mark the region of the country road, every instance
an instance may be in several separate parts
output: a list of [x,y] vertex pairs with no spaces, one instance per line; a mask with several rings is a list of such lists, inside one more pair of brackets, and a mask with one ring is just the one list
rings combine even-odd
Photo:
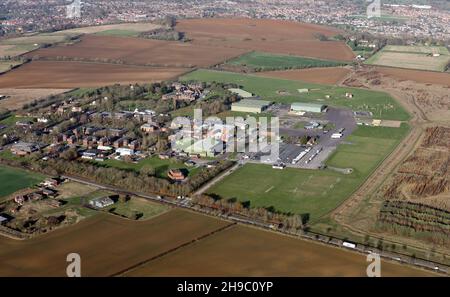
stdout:
[[[433,262],[421,259],[417,259],[393,252],[386,252],[373,247],[361,244],[355,249],[347,248],[342,245],[344,241],[340,239],[307,231],[303,232],[299,231],[294,232],[280,229],[275,229],[271,224],[257,221],[233,215],[223,214],[214,214],[207,210],[195,207],[194,205],[177,200],[167,200],[159,198],[157,195],[152,195],[136,192],[132,192],[124,190],[111,186],[97,183],[78,177],[64,175],[63,177],[73,181],[103,189],[139,197],[150,200],[155,202],[185,209],[213,217],[219,218],[228,221],[246,225],[272,232],[318,243],[363,254],[372,253],[380,255],[383,258],[390,261],[413,266],[424,269],[430,270],[439,273],[448,274],[450,270],[448,266]],[[230,174],[233,167],[221,176],[227,175],[226,173]]]

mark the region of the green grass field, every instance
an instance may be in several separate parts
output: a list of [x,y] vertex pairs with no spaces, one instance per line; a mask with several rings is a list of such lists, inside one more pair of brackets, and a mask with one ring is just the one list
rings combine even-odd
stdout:
[[295,56],[283,55],[277,55],[265,53],[257,52],[252,52],[243,55],[237,58],[227,62],[227,64],[238,66],[244,66],[263,71],[273,70],[294,69],[306,68],[321,67],[333,67],[347,65],[345,62],[331,61],[316,59],[307,58]]
[[340,145],[328,160],[326,165],[343,168],[354,168],[353,174],[344,174],[331,170],[308,170],[289,168],[282,170],[276,170],[267,165],[255,164],[247,164],[211,188],[208,192],[212,194],[216,194],[224,198],[236,198],[240,201],[249,201],[251,207],[273,207],[279,211],[305,214],[309,214],[312,223],[324,216],[340,204],[353,193],[393,149],[409,130],[408,125],[404,125],[400,128],[368,127],[358,127],[354,134],[348,137],[345,144]]
[[131,30],[126,30],[114,29],[110,29],[112,30],[107,30],[96,33],[95,34],[95,35],[104,36],[110,36],[129,37],[135,37],[139,36],[140,32],[135,31]]
[[44,176],[26,171],[9,167],[4,166],[0,166],[0,198],[7,196],[21,189],[29,187],[43,180]]
[[[421,70],[436,71],[442,72],[445,71],[446,67],[450,60],[450,53],[445,47],[417,46],[398,46],[388,45],[374,55],[366,61],[366,64],[383,66],[404,68]],[[431,54],[439,54],[440,56],[435,57]]]
[[12,69],[12,68],[22,64],[24,63],[21,61],[0,61],[0,74],[8,71]]
[[169,210],[167,206],[155,203],[139,198],[133,198],[126,202],[118,202],[109,208],[114,210],[112,211],[117,214],[128,218],[133,219],[135,214],[140,214],[139,220],[144,220],[152,218]]
[[103,165],[120,169],[133,170],[138,171],[142,168],[147,165],[152,167],[155,171],[156,176],[162,178],[167,178],[167,173],[169,169],[175,169],[173,168],[181,169],[185,169],[189,171],[189,176],[195,175],[201,169],[193,167],[187,167],[184,163],[172,160],[162,160],[157,157],[152,157],[139,161],[141,162],[136,163],[128,163],[123,161],[110,159],[106,160],[102,162],[97,162],[97,164]]
[[[198,70],[181,77],[181,80],[193,80],[211,82],[235,83],[241,86],[246,90],[260,96],[265,100],[284,103],[288,104],[294,102],[304,102],[321,103],[333,106],[340,106],[347,107],[355,111],[369,111],[373,113],[375,118],[381,119],[407,121],[410,116],[391,96],[385,93],[346,87],[340,87],[306,83],[290,80],[261,77],[252,75],[240,74],[229,72],[206,70]],[[309,88],[310,92],[300,94],[297,90],[303,88]],[[354,94],[354,98],[350,99],[345,97],[345,92],[350,92]],[[286,91],[290,94],[281,96],[276,92],[280,90]],[[326,95],[330,95],[330,99],[326,99]]]

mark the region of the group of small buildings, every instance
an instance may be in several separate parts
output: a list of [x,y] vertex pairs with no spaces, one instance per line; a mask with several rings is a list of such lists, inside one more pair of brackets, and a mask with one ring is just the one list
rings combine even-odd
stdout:
[[164,100],[175,100],[191,102],[201,98],[204,94],[204,89],[202,83],[194,83],[184,84],[179,82],[175,82],[170,86],[174,88],[173,92],[163,95],[162,98]]
[[[15,196],[13,200],[17,205],[21,206],[25,203],[29,201],[36,201],[48,198],[55,198],[58,196],[58,192],[56,188],[63,180],[55,178],[49,178],[39,184],[37,189],[34,189],[23,194],[19,194]],[[49,205],[56,208],[60,206],[60,202],[56,200],[49,201]]]

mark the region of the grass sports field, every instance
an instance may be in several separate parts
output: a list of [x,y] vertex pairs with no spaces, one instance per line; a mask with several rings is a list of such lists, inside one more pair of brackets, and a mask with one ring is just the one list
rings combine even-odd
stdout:
[[19,190],[33,185],[43,180],[45,178],[40,175],[26,171],[4,166],[0,166],[0,199],[15,192]]
[[[350,108],[355,111],[369,111],[373,113],[375,118],[390,120],[399,120],[404,121],[409,119],[409,115],[392,97],[385,93],[346,87],[329,86],[325,85],[307,83],[291,80],[261,77],[253,75],[249,75],[218,71],[206,70],[198,70],[181,77],[182,80],[194,80],[210,82],[214,81],[221,82],[236,83],[246,90],[260,96],[265,100],[284,103],[301,102],[323,103],[333,106],[342,106]],[[351,100],[344,96],[346,92],[352,92],[354,96]],[[311,90],[307,93],[299,93],[297,89],[307,88]],[[280,95],[279,91],[287,92],[289,95]],[[330,99],[325,99],[328,94]]]
[[389,45],[367,60],[366,64],[394,67],[443,72],[450,60],[450,53],[445,47],[417,46],[397,46]]
[[353,168],[353,173],[347,175],[330,170],[308,170],[289,168],[282,170],[274,170],[269,165],[247,164],[211,188],[208,192],[212,194],[217,194],[224,198],[236,198],[241,201],[249,201],[251,207],[269,207],[273,206],[276,210],[304,214],[309,214],[310,222],[312,223],[332,210],[349,197],[393,149],[409,129],[405,124],[400,128],[372,127],[360,127],[350,136],[346,140],[346,144],[342,144],[328,160],[326,165],[342,168]]
[[266,71],[271,70],[296,69],[304,68],[325,67],[333,67],[347,65],[347,62],[340,62],[336,61],[315,59],[295,56],[283,55],[279,55],[257,52],[250,52],[252,53],[245,54],[235,59],[228,61],[227,64],[236,66],[240,66],[249,67],[256,70]]

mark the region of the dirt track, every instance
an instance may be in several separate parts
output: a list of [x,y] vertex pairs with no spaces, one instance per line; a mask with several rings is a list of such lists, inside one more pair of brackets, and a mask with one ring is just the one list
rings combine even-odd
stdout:
[[[388,240],[392,242],[403,243],[407,242],[413,246],[428,249],[430,248],[425,243],[410,239],[403,238],[399,239],[398,236],[383,233],[383,237],[378,233],[372,232],[368,226],[358,218],[358,211],[367,197],[374,194],[390,175],[392,175],[404,160],[415,151],[415,149],[419,146],[423,136],[424,130],[427,126],[433,125],[433,121],[429,119],[430,112],[426,113],[417,101],[414,90],[410,89],[412,85],[408,85],[408,88],[400,87],[398,83],[391,78],[387,80],[388,84],[384,84],[382,79],[380,85],[375,86],[367,82],[374,78],[373,71],[365,71],[348,76],[353,85],[356,81],[361,84],[370,89],[387,92],[397,99],[412,116],[410,123],[411,132],[405,137],[397,147],[376,170],[356,192],[337,208],[333,212],[330,216],[341,225],[352,232],[363,236],[368,234],[374,238]],[[437,248],[436,251],[446,254],[449,251]],[[369,201],[369,205],[364,207],[373,207]],[[366,221],[369,219],[362,219]]]

